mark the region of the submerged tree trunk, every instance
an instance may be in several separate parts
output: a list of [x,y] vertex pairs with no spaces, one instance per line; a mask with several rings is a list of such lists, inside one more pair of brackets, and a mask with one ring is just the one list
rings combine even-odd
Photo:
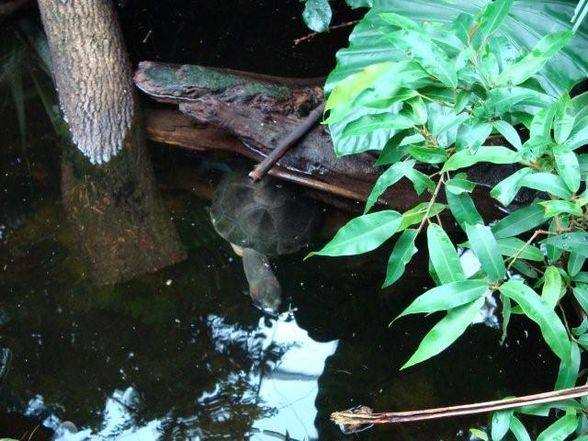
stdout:
[[54,77],[62,110],[70,132],[73,146],[65,147],[63,158],[62,185],[65,208],[79,235],[80,247],[91,263],[91,272],[97,282],[104,284],[116,283],[179,261],[185,257],[185,253],[157,192],[138,116],[136,99],[131,78],[130,66],[113,6],[109,0],[38,0],[51,53]]

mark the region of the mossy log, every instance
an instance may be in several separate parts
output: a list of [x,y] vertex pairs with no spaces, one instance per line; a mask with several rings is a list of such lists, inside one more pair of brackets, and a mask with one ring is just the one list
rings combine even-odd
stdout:
[[[308,113],[323,101],[322,79],[293,79],[197,66],[141,62],[135,74],[135,84],[146,94],[159,102],[177,105],[180,112],[160,110],[149,113],[146,124],[148,136],[155,141],[197,150],[215,149],[235,152],[258,161],[264,159],[284,137],[302,123]],[[269,173],[296,183],[355,200],[365,201],[374,183],[383,170],[375,165],[375,156],[368,153],[339,158],[335,156],[330,136],[325,126],[319,124],[305,136],[298,145],[286,153]],[[411,208],[426,197],[416,195],[410,183],[403,180],[383,194],[379,201],[390,208],[401,210]],[[473,195],[482,214],[499,216],[498,210],[483,188]],[[473,171],[474,179],[486,186],[495,184],[500,178],[491,168],[483,167]]]

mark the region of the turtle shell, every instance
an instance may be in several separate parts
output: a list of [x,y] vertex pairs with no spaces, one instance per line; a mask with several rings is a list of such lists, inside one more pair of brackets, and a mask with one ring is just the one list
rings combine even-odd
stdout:
[[298,194],[285,184],[266,175],[261,181],[254,184],[243,170],[226,174],[217,186],[211,209],[211,217],[213,225],[218,234],[231,243],[244,248],[251,248],[266,255],[273,256],[296,252],[306,245],[317,223],[318,209],[315,203]]

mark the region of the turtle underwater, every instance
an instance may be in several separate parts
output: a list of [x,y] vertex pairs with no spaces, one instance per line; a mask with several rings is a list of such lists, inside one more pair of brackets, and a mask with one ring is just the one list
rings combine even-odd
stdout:
[[281,287],[277,277],[273,274],[268,257],[293,253],[306,246],[318,223],[319,211],[317,204],[294,191],[288,185],[267,176],[255,184],[249,179],[245,170],[240,169],[225,174],[216,188],[210,212],[212,224],[217,233],[231,244],[235,252],[242,257],[244,270],[249,286],[249,293],[255,305],[267,313],[275,314],[281,305]]

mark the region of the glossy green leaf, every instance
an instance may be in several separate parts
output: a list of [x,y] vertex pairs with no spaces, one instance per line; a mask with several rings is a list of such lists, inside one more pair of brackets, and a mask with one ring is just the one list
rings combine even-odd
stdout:
[[573,387],[575,386],[578,378],[581,359],[581,355],[579,347],[577,343],[572,340],[570,346],[571,350],[569,360],[560,360],[560,364],[557,379],[555,385],[555,390],[558,390]]
[[530,436],[528,432],[520,420],[514,415],[512,415],[510,421],[509,427],[511,431],[515,437],[517,441],[532,441]]
[[580,283],[588,283],[588,272],[582,272],[582,271],[573,277],[573,281]]
[[530,138],[541,136],[545,137],[550,136],[551,131],[554,117],[556,110],[556,104],[552,105],[542,109],[535,114],[532,120],[530,127]]
[[472,199],[468,193],[457,194],[447,191],[445,193],[449,208],[456,221],[465,232],[466,224],[483,224],[483,220],[475,206]]
[[511,268],[520,274],[525,276],[528,278],[533,279],[537,279],[539,276],[537,272],[528,264],[525,262],[521,260],[517,260],[511,264]]
[[519,156],[516,152],[505,147],[499,146],[481,146],[475,153],[469,150],[458,151],[448,159],[443,167],[442,171],[451,171],[472,166],[472,165],[483,162],[487,162],[497,164],[512,164],[518,162]]
[[581,181],[580,167],[578,159],[575,153],[566,146],[561,144],[559,144],[553,147],[553,152],[556,164],[556,168],[559,176],[563,179],[569,190],[574,193],[578,191]]
[[384,129],[393,130],[401,130],[410,128],[414,126],[413,122],[410,118],[397,114],[388,112],[384,113],[365,115],[347,124],[343,131],[342,137],[355,136],[367,134],[376,130]]
[[571,105],[571,101],[569,96],[566,92],[558,102],[556,106],[556,111],[554,119],[554,139],[557,144],[562,144],[567,140],[574,126],[575,118]]
[[457,281],[464,280],[465,278],[457,252],[451,240],[442,228],[438,224],[430,223],[427,229],[427,236],[429,256],[430,261],[441,283],[444,284]]
[[427,202],[423,202],[412,208],[406,211],[402,215],[402,221],[398,231],[402,231],[412,225],[420,223],[424,218],[426,214],[428,219],[439,214],[444,210],[446,206],[440,203],[434,203],[431,205]]
[[499,289],[503,295],[515,301],[522,309],[526,316],[539,325],[544,339],[553,352],[562,360],[567,360],[571,352],[570,345],[566,330],[561,321],[553,309],[532,289],[519,280],[510,280],[502,285]]
[[480,36],[484,40],[488,38],[492,33],[500,27],[508,15],[514,0],[498,0],[488,4],[482,11],[478,19],[479,26],[476,32],[476,36]]
[[380,13],[379,16],[383,21],[387,23],[398,27],[398,28],[420,32],[422,31],[422,27],[414,21],[402,15],[397,14],[392,12],[388,12],[384,13]]
[[419,171],[414,168],[407,170],[406,176],[412,183],[416,193],[419,195],[427,188],[432,194],[435,188],[435,182],[425,174]]
[[346,0],[346,2],[352,9],[363,7],[372,7],[373,5],[373,0]]
[[332,15],[331,7],[328,0],[306,0],[304,10],[302,16],[305,23],[310,29],[316,32],[323,32],[328,30]]
[[507,122],[503,120],[498,120],[493,123],[494,128],[515,148],[519,151],[522,147],[521,139],[516,129],[512,125]]
[[563,214],[570,214],[576,216],[582,216],[582,209],[572,202],[559,200],[550,200],[548,201],[539,202],[539,205],[543,206],[545,210],[545,216],[550,217],[557,216]]
[[483,441],[490,441],[489,437],[488,436],[484,431],[474,428],[470,428],[469,430],[470,436],[470,440],[472,436],[473,438],[474,436],[473,440],[476,441],[478,440]]
[[568,274],[572,277],[576,276],[582,269],[587,258],[586,257],[573,252],[569,254],[567,265],[567,270]]
[[394,134],[385,144],[375,164],[375,165],[379,166],[393,164],[400,161],[405,157],[406,153],[406,147],[401,145],[402,141],[409,136],[409,130],[401,130]]
[[404,49],[410,57],[420,64],[423,69],[432,76],[436,78],[447,87],[457,88],[457,74],[455,70],[455,66],[451,61],[445,51],[430,39],[424,38],[421,32],[406,30],[390,33],[386,37],[397,47]]
[[492,227],[492,231],[497,239],[508,237],[516,236],[520,234],[531,230],[545,223],[547,219],[545,217],[543,208],[537,204],[533,203],[533,204],[515,211],[499,221],[494,225]]
[[[484,302],[484,296],[475,301],[450,310],[445,317],[436,324],[423,339],[415,353],[410,358],[400,369],[404,369],[426,360],[440,353],[461,336],[477,316]],[[457,283],[463,283],[464,281]]]
[[445,149],[437,148],[433,148],[425,146],[419,145],[412,145],[407,147],[407,152],[410,156],[419,161],[424,163],[431,164],[437,164],[445,162],[447,158],[447,153]]
[[588,313],[588,285],[584,284],[579,284],[574,287],[572,291],[574,297],[584,312],[584,313]]
[[386,210],[368,214],[353,219],[339,229],[334,238],[319,251],[310,253],[307,258],[314,255],[335,256],[353,255],[360,254],[371,251],[379,246],[393,235],[394,235],[400,225],[402,217],[398,212],[391,210]]
[[572,232],[568,233],[565,233],[547,238],[541,242],[547,245],[550,245],[562,250],[576,253],[581,256],[588,257],[588,233],[584,232]]
[[431,289],[422,294],[418,297],[397,317],[393,320],[395,321],[402,317],[412,314],[430,314],[434,312],[445,311],[473,302],[483,296],[488,290],[488,282],[481,280],[471,279],[473,280],[461,280],[444,284]]
[[382,287],[388,287],[394,283],[404,274],[406,266],[418,250],[415,245],[415,241],[417,236],[417,229],[405,229],[396,242],[388,261],[386,277]]
[[474,115],[480,118],[488,119],[494,117],[499,117],[505,114],[514,112],[518,110],[527,111],[529,106],[533,107],[542,108],[552,103],[554,99],[546,94],[533,89],[519,86],[517,87],[498,87],[490,90],[487,94],[487,99],[478,107],[474,107]]
[[543,262],[544,256],[540,250],[540,249],[521,240],[515,237],[505,238],[497,239],[497,242],[499,250],[502,255],[511,257],[516,255],[520,259]]
[[544,191],[564,199],[571,199],[572,194],[565,183],[562,178],[557,175],[549,173],[540,172],[538,173],[528,174],[520,181],[520,185],[526,187],[541,191]]
[[463,122],[459,120],[460,125],[457,132],[455,144],[458,150],[466,151],[468,149],[472,149],[467,151],[477,151],[483,143],[487,140],[491,133],[493,125],[485,121],[473,121],[468,124],[460,124]]
[[504,278],[506,271],[503,259],[500,253],[497,242],[490,228],[481,224],[471,225],[466,225],[466,232],[471,247],[481,264],[482,268],[491,281],[499,281]]
[[413,168],[416,161],[412,160],[399,162],[391,166],[383,173],[380,176],[374,185],[365,205],[364,213],[367,213],[374,205],[378,200],[378,199],[388,188],[396,183],[401,179],[406,176],[409,170]]
[[491,427],[491,439],[494,441],[501,441],[509,430],[510,423],[511,417],[513,414],[513,409],[508,409],[510,410],[497,411],[492,414]]
[[556,306],[560,299],[562,291],[562,279],[558,269],[553,266],[548,266],[545,271],[544,276],[544,283],[542,291],[541,296],[546,303],[552,307],[552,310]]
[[420,125],[424,125],[427,121],[428,114],[426,105],[422,97],[416,95],[416,97],[406,101],[406,103],[412,110],[411,114],[412,118],[416,124]]
[[448,180],[445,185],[446,191],[450,192],[457,195],[464,193],[470,193],[475,189],[476,184],[466,179],[466,174],[460,173],[453,178]]
[[567,414],[559,419],[538,435],[537,441],[563,441],[576,430],[578,423],[578,416],[575,414]]
[[515,172],[500,182],[490,191],[490,195],[501,203],[505,207],[509,205],[514,200],[520,189],[520,184],[525,176],[526,176],[534,172],[530,167],[525,167]]
[[561,31],[546,35],[538,42],[531,52],[522,59],[505,70],[499,77],[496,82],[497,85],[518,85],[530,78],[535,74],[562,48],[568,44],[572,37],[571,31]]
[[[552,244],[542,242],[545,246],[546,254],[548,258],[549,262],[557,262],[561,258],[563,251],[562,249],[556,246],[550,245]],[[548,229],[549,233],[554,234],[556,233],[559,227],[557,222],[555,218],[552,218],[549,223]]]

